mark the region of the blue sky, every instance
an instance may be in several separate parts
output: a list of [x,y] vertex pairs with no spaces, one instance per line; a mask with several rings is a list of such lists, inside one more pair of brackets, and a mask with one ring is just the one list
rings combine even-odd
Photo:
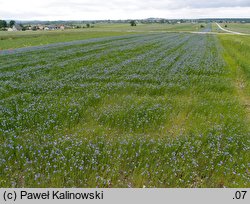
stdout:
[[151,17],[168,18],[212,18],[210,17],[219,18],[250,18],[250,0],[173,0],[109,0],[105,1],[101,0],[28,0],[0,0],[0,19],[38,20],[84,20],[107,19],[131,19],[135,18],[138,19]]

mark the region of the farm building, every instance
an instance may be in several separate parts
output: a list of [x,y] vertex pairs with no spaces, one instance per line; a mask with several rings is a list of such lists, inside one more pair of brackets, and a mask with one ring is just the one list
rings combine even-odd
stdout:
[[60,30],[64,30],[65,28],[65,26],[64,25],[60,25]]
[[65,28],[65,26],[63,25],[49,25],[45,27],[44,26],[44,30],[64,30]]
[[44,30],[57,30],[58,28],[58,27],[53,25],[49,25],[45,27]]
[[22,29],[22,27],[21,26],[17,24],[18,25],[14,25],[12,28],[13,31],[21,31]]
[[37,26],[39,30],[44,30],[46,28],[42,25],[39,25]]

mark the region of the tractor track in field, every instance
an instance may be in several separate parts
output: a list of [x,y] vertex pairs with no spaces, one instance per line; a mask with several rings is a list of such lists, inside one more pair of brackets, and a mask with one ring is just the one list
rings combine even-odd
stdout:
[[243,33],[232,31],[226,29],[221,27],[217,22],[216,24],[219,28],[220,29],[225,32],[227,33],[239,35],[250,35],[250,34]]

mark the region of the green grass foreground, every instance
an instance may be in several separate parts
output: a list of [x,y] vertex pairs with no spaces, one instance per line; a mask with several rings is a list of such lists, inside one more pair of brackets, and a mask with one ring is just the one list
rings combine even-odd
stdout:
[[249,65],[249,58],[241,58],[242,54],[249,53],[249,37],[244,40],[239,48],[238,40],[230,36],[200,35],[194,34],[160,33],[156,34],[142,34],[86,40],[64,45],[47,47],[35,50],[28,48],[14,52],[0,54],[0,145],[0,187],[174,187],[250,187],[249,166],[249,124],[247,108],[242,104],[249,92],[241,90],[237,84],[238,77],[235,73],[238,64],[242,64],[242,73],[247,76],[244,80],[248,83]]

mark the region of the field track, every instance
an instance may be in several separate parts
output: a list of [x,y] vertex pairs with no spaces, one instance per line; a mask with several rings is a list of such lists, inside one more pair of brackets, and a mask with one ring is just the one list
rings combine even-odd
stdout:
[[229,29],[222,28],[217,22],[216,24],[222,31],[233,34],[240,35],[250,35],[250,34],[243,33],[227,30]]

